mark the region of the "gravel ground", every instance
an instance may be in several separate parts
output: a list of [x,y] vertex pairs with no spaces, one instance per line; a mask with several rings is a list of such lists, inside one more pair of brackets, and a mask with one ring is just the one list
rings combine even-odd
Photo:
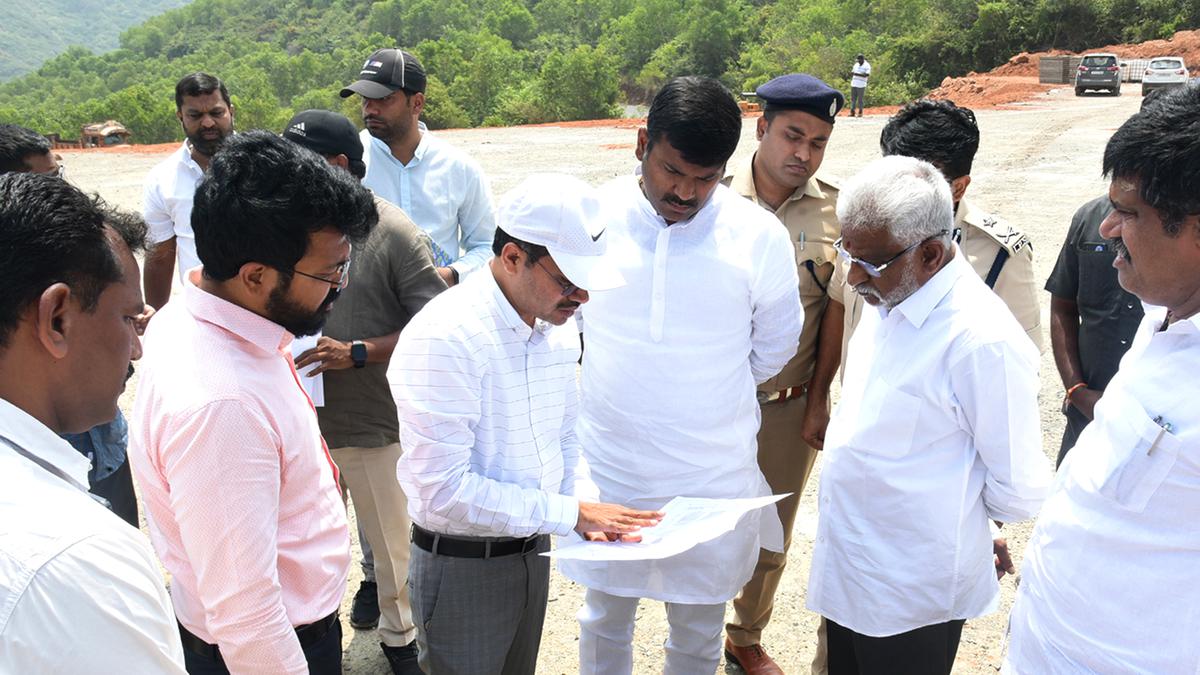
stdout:
[[[1029,102],[977,112],[983,139],[967,197],[1025,231],[1035,244],[1037,278],[1047,278],[1075,208],[1107,189],[1099,171],[1103,147],[1111,133],[1138,108],[1140,97],[1128,90],[1122,97],[1074,97],[1069,89],[1060,89]],[[498,196],[531,173],[546,171],[570,173],[596,184],[634,168],[635,126],[623,123],[605,126],[548,126],[450,131],[439,134],[480,160]],[[817,515],[815,494],[820,472],[820,463],[803,496],[788,565],[777,599],[775,615],[764,636],[764,645],[788,673],[805,672],[814,652],[817,617],[804,608],[804,594]],[[108,150],[104,151],[62,151],[72,181],[122,207],[139,209],[143,176],[163,155]],[[554,573],[538,670],[539,674],[576,673],[578,628],[574,618],[583,598],[580,587]],[[1011,576],[1002,582],[1001,612],[967,622],[955,669],[959,674],[997,672],[1002,656],[1004,626],[1015,588]],[[869,115],[860,119],[839,118],[820,173],[835,181],[849,176],[878,154],[878,134],[887,118]],[[639,609],[635,648],[635,673],[659,672],[667,626],[661,604],[645,601]],[[1056,455],[1063,424],[1058,410],[1061,387],[1048,349],[1043,356],[1040,423],[1047,457]],[[346,672],[363,674],[388,672],[373,632],[353,631],[345,624]],[[1024,524],[1005,528],[1018,566],[1032,526]],[[746,120],[739,158],[754,151],[754,119]],[[355,564],[342,611],[344,616],[362,573]],[[1048,326],[1048,295],[1043,300],[1043,327]],[[136,382],[122,401],[128,409]]]

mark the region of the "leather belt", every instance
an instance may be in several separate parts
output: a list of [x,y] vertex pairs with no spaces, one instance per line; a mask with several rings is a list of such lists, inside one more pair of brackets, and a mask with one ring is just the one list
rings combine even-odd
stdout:
[[[296,632],[301,648],[307,648],[322,640],[339,621],[339,610],[335,611],[324,618],[312,623],[295,627]],[[214,661],[223,662],[218,646],[206,642],[189,631],[181,623],[178,624],[181,638],[182,646],[189,651]]]
[[792,387],[776,392],[768,393],[760,391],[757,394],[759,404],[763,405],[771,403],[781,403],[804,396],[807,391],[807,384],[798,386]]
[[411,542],[420,548],[433,554],[451,557],[485,559],[535,552],[540,541],[545,535],[536,535],[526,538],[470,539],[434,533],[414,524],[411,531]]

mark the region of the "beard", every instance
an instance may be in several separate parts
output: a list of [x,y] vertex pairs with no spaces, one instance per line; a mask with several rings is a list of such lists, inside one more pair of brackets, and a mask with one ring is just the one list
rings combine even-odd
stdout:
[[890,311],[920,288],[915,272],[911,267],[904,267],[901,273],[901,278],[896,286],[885,294],[865,283],[853,287],[854,291],[861,296],[874,298],[877,304]]
[[328,317],[330,307],[340,294],[340,289],[331,288],[324,301],[314,310],[307,309],[290,300],[287,296],[291,283],[290,277],[285,284],[282,280],[273,290],[268,297],[266,308],[266,318],[281,326],[295,337],[301,337],[313,335],[321,331]]
[[198,131],[195,133],[185,133],[188,140],[192,147],[199,153],[207,157],[213,157],[223,144],[226,139],[230,134],[217,127],[216,132],[216,138],[209,137],[205,138],[206,131]]
[[408,118],[403,118],[397,121],[389,121],[377,115],[364,115],[363,121],[368,133],[372,136],[386,142],[402,138],[407,134],[412,123]]

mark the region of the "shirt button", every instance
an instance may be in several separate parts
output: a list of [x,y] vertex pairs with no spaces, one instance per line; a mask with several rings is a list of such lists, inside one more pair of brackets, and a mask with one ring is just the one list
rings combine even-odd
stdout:
[[1124,345],[1128,344],[1128,341],[1123,339],[1120,341],[1122,345]]

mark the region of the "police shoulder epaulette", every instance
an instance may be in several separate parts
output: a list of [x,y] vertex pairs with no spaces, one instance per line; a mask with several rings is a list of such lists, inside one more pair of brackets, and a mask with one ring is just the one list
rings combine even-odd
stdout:
[[995,241],[1011,255],[1015,254],[1027,248],[1032,246],[1028,236],[1023,232],[1014,228],[1006,222],[988,214],[976,217],[977,214],[970,214],[963,220],[966,224],[974,226]]

